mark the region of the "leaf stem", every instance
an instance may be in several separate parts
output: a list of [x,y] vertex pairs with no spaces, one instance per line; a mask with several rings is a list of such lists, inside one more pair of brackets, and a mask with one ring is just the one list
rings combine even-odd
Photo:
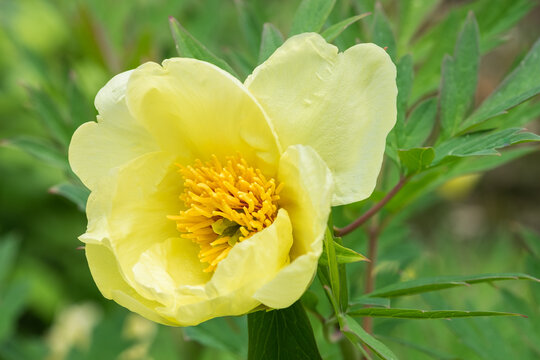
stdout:
[[400,180],[386,195],[381,201],[377,203],[366,212],[350,224],[342,228],[334,227],[334,231],[335,235],[341,237],[346,235],[353,231],[362,225],[367,221],[387,204],[402,188],[406,184],[410,178],[410,176],[403,176]]

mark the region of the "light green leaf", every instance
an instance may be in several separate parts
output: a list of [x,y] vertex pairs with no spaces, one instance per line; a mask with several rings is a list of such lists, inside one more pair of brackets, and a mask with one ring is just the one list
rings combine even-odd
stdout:
[[530,275],[519,273],[501,273],[497,274],[487,274],[464,276],[450,276],[427,278],[398,283],[377,289],[368,295],[370,297],[382,297],[387,298],[405,296],[427,292],[436,291],[459,286],[468,286],[473,284],[498,281],[507,280],[525,280],[540,281],[540,280]]
[[[338,264],[344,264],[357,262],[364,261],[369,261],[365,256],[361,254],[334,241],[335,258]],[[325,252],[320,258],[320,263],[323,265],[328,265],[327,253]]]
[[242,358],[246,358],[247,350],[245,340],[247,336],[247,329],[245,317],[223,317],[221,318],[215,318],[193,327],[188,327],[184,328],[185,333],[188,338],[196,341],[203,345],[212,348],[226,351],[238,355]]
[[435,152],[432,147],[423,147],[421,148],[415,148],[404,150],[399,150],[398,153],[401,163],[408,169],[407,174],[414,174],[420,172],[428,167],[432,162],[435,157]]
[[390,299],[381,297],[362,296],[353,300],[351,304],[353,311],[355,306],[359,306],[360,305],[364,306],[365,305],[373,307],[377,307],[390,308]]
[[385,345],[364,330],[351,316],[345,315],[341,320],[341,330],[350,341],[360,349],[365,345],[378,356],[382,359],[387,360],[396,360],[397,356]]
[[377,3],[374,14],[372,25],[372,41],[381,47],[386,48],[386,50],[392,59],[392,60],[396,60],[396,43],[394,35],[392,31],[391,26],[384,12],[381,4]]
[[262,25],[259,21],[254,11],[253,12],[252,4],[243,0],[233,0],[238,14],[238,18],[240,26],[242,33],[248,44],[250,49],[254,50],[259,49],[260,45],[261,32],[260,29]]
[[414,349],[420,352],[425,354],[434,359],[443,360],[463,360],[460,357],[443,353],[439,351],[434,351],[431,347],[427,346],[423,346],[400,338],[394,338],[396,337],[378,335],[378,337],[384,340],[388,340],[409,348]]
[[470,13],[459,35],[456,45],[453,57],[446,56],[443,61],[442,70],[442,79],[440,97],[440,112],[442,133],[441,137],[446,138],[452,136],[457,132],[460,124],[469,110],[473,102],[477,84],[480,55],[478,26],[473,13]]
[[258,60],[258,64],[260,64],[270,57],[277,48],[282,45],[284,41],[283,36],[279,30],[273,24],[269,23],[265,23],[263,27],[262,38],[261,43]]
[[306,32],[319,32],[323,26],[331,12],[335,4],[335,0],[302,0],[294,16],[292,26],[289,35],[290,36]]
[[0,317],[0,343],[1,343],[12,335],[15,329],[17,319],[21,313],[28,297],[29,290],[27,284],[21,282],[17,282],[10,286],[0,294],[0,302],[1,306]]
[[248,314],[248,323],[249,341],[248,360],[265,360],[284,359],[288,358],[294,354],[295,359],[315,360],[321,359],[309,320],[303,307],[299,301],[290,307],[285,309],[266,311],[259,311]]
[[359,15],[348,18],[333,25],[324,30],[321,35],[324,37],[327,42],[331,42],[337,38],[340,34],[352,24],[371,14],[369,13],[366,13]]
[[397,34],[399,46],[399,50],[404,52],[409,50],[409,43],[413,36],[418,30],[421,25],[427,20],[426,16],[439,4],[440,0],[402,0],[398,2],[399,10],[398,12],[400,17],[399,25],[399,31]]
[[340,286],[342,285],[346,286],[346,284],[340,284],[340,279],[339,270],[336,253],[335,247],[335,243],[331,231],[328,226],[325,233],[324,242],[324,247],[327,258],[329,279],[332,292],[338,303],[341,307],[341,301]]
[[81,185],[77,185],[70,183],[62,183],[55,186],[49,189],[49,193],[60,195],[66,198],[76,204],[80,211],[84,211],[86,207],[87,200],[90,193],[88,189]]
[[405,309],[399,309],[393,308],[389,309],[379,308],[365,308],[362,309],[351,311],[347,314],[354,317],[378,317],[389,318],[412,319],[439,319],[462,318],[474,317],[495,316],[524,316],[520,314],[504,312],[482,311],[469,311],[447,310],[427,310]]
[[9,234],[3,236],[0,240],[0,291],[1,291],[9,273],[10,273],[15,262],[16,257],[18,250],[19,244],[19,240],[13,235]]
[[431,133],[436,120],[437,108],[437,98],[430,98],[423,101],[417,106],[413,110],[405,124],[404,133],[404,138],[402,146],[404,149],[422,146],[425,142]]
[[238,77],[235,71],[222,59],[215,55],[181,26],[179,22],[174,18],[170,16],[169,23],[178,54],[183,57],[193,58],[211,63],[217,66],[235,76]]
[[2,141],[1,145],[18,149],[25,152],[39,160],[43,161],[50,165],[66,170],[69,170],[69,166],[66,155],[60,152],[53,144],[46,140],[35,137],[25,136],[15,137],[17,138],[6,139]]
[[517,67],[505,79],[499,86],[460,127],[460,132],[468,131],[486,120],[496,116],[530,98],[540,92],[540,62],[540,39],[538,39],[529,52]]
[[396,123],[389,137],[390,141],[392,141],[392,133],[395,142],[394,147],[397,148],[404,148],[404,135],[405,121],[407,110],[407,106],[411,89],[412,88],[414,72],[413,67],[413,60],[411,55],[406,55],[400,59],[396,66],[397,72],[396,84],[398,89],[397,102],[397,118]]
[[453,158],[471,156],[496,155],[500,155],[497,149],[524,142],[535,142],[540,141],[540,136],[532,133],[524,132],[518,128],[511,128],[496,132],[467,134],[459,137],[450,139],[442,143],[435,148],[436,156],[432,164],[439,164],[443,159],[450,160]]

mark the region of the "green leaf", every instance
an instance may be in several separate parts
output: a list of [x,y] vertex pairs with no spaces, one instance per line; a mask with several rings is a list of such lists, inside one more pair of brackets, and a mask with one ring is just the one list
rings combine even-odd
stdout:
[[341,307],[341,296],[340,290],[341,285],[346,286],[346,284],[340,284],[340,276],[335,247],[335,243],[333,238],[332,233],[328,226],[325,233],[324,242],[324,249],[326,254],[327,260],[329,279],[332,292],[337,302]]
[[246,345],[247,331],[245,317],[224,317],[220,318],[215,318],[193,327],[189,327],[183,328],[187,337],[209,347],[230,352],[241,356],[241,358],[245,358],[247,352]]
[[540,83],[538,80],[540,77],[540,39],[538,39],[529,52],[521,62],[504,80],[499,86],[460,127],[461,132],[468,131],[486,120],[496,116],[530,98],[540,92]]
[[290,36],[306,32],[319,32],[323,26],[331,12],[335,4],[335,0],[302,0],[294,16],[292,26],[289,35]]
[[0,292],[3,287],[8,276],[11,271],[16,259],[17,254],[19,245],[19,240],[13,235],[9,234],[2,237],[0,243]]
[[2,141],[1,145],[18,149],[29,154],[37,159],[45,162],[50,165],[66,170],[69,170],[69,166],[66,155],[60,152],[53,144],[46,140],[35,137],[25,136],[15,137],[17,138],[6,139]]
[[423,145],[431,133],[436,120],[437,108],[437,98],[431,98],[423,101],[417,106],[413,110],[405,124],[404,131],[404,138],[402,146],[404,149],[416,147]]
[[[412,88],[414,72],[413,67],[413,60],[411,55],[407,55],[402,57],[396,66],[397,72],[396,84],[398,89],[397,102],[397,118],[396,123],[392,131],[394,135],[395,142],[394,146],[396,149],[400,148],[404,148],[404,137],[405,121],[407,110],[407,106],[410,94]],[[391,142],[393,137],[389,136]]]
[[369,13],[365,13],[357,16],[350,17],[331,26],[324,30],[321,35],[324,37],[327,42],[331,42],[337,38],[340,34],[352,24],[371,14]]
[[241,31],[249,46],[249,49],[259,49],[260,45],[261,32],[260,29],[262,25],[259,21],[253,9],[252,4],[243,0],[234,0],[235,6],[238,14],[238,18],[240,25]]
[[89,194],[90,196],[90,191],[82,185],[76,185],[68,182],[56,185],[48,190],[50,193],[59,195],[64,197],[76,204],[80,211],[84,211],[86,209],[86,205]]
[[453,57],[446,56],[443,61],[442,70],[442,79],[440,97],[440,109],[442,136],[445,138],[452,136],[457,132],[460,124],[473,103],[477,84],[480,55],[478,26],[473,13],[471,12],[462,28],[457,41]]
[[379,308],[365,308],[352,311],[349,312],[349,315],[355,317],[380,317],[389,318],[412,319],[439,319],[462,318],[474,317],[493,316],[524,316],[520,314],[504,312],[482,311],[469,311],[447,310],[428,310],[406,309],[399,309],[393,308],[389,309]]
[[439,164],[443,159],[450,160],[457,157],[495,155],[500,155],[497,149],[524,142],[535,142],[540,141],[540,136],[532,133],[524,132],[518,128],[511,128],[496,132],[485,132],[469,134],[447,140],[439,145],[435,149],[436,155],[433,164]]
[[265,23],[263,26],[262,38],[261,43],[258,60],[258,64],[262,63],[271,56],[276,49],[283,44],[284,41],[283,36],[279,30],[273,24],[269,23]]
[[410,281],[394,284],[377,289],[368,295],[370,297],[381,297],[388,298],[412,295],[426,292],[435,291],[461,286],[468,286],[474,284],[488,282],[507,280],[527,280],[540,281],[540,280],[530,275],[519,273],[500,273],[498,274],[487,274],[464,276],[449,276],[418,279]]
[[397,357],[388,347],[368,333],[349,315],[345,315],[341,320],[341,330],[349,340],[361,350],[362,350],[362,345],[366,346],[378,356],[382,359],[387,360],[396,360]]
[[400,17],[398,37],[399,49],[404,52],[409,50],[409,43],[413,36],[418,30],[421,25],[427,20],[426,15],[431,12],[440,0],[402,0],[398,2],[399,8],[398,12]]
[[[364,261],[369,261],[365,256],[334,241],[335,258],[338,264],[344,264],[357,262]],[[325,265],[329,265],[326,251],[320,258],[320,264]]]
[[1,307],[0,316],[0,344],[5,339],[9,338],[14,332],[17,320],[23,309],[28,297],[29,289],[28,284],[20,282],[16,282],[5,290],[7,291],[0,293],[0,303]]
[[412,342],[399,338],[388,336],[384,336],[378,335],[378,337],[384,340],[388,340],[409,348],[414,349],[431,357],[432,358],[442,360],[463,360],[460,357],[442,353],[438,351],[434,351],[431,347],[427,346],[422,346]]
[[390,300],[387,298],[379,297],[375,297],[364,296],[357,298],[352,301],[351,305],[353,308],[360,305],[364,306],[364,305],[376,307],[390,308]]
[[395,38],[392,31],[391,26],[386,16],[380,3],[377,3],[374,14],[372,26],[372,41],[381,47],[386,48],[386,50],[392,59],[392,60],[396,60],[396,43]]
[[424,147],[422,148],[415,148],[404,150],[399,150],[398,153],[401,162],[408,170],[407,174],[414,174],[420,172],[428,167],[432,162],[435,157],[435,150],[431,147]]
[[179,22],[174,17],[169,17],[169,23],[178,54],[183,57],[193,58],[211,63],[217,66],[235,76],[238,77],[236,73],[227,62],[215,55],[181,26]]
[[301,359],[312,360],[321,359],[313,333],[313,330],[305,311],[300,302],[297,302],[288,308],[284,309],[268,311],[260,311],[248,314],[248,323],[249,341],[248,360],[269,360],[290,358],[294,354],[295,359]]

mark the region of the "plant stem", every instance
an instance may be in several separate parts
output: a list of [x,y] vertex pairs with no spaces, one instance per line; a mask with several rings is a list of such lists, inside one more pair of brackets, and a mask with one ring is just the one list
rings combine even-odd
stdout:
[[[368,255],[367,255],[370,260],[371,261],[367,263],[367,267],[365,283],[365,294],[369,294],[374,290],[375,286],[375,275],[374,270],[376,261],[378,242],[379,235],[380,229],[375,222],[368,230]],[[373,319],[370,317],[363,317],[363,327],[368,334],[373,334]]]
[[346,235],[353,231],[362,225],[367,221],[387,204],[401,189],[407,182],[411,177],[406,176],[401,178],[399,182],[391,189],[381,201],[377,203],[366,212],[350,224],[342,228],[334,228],[335,235],[341,237]]

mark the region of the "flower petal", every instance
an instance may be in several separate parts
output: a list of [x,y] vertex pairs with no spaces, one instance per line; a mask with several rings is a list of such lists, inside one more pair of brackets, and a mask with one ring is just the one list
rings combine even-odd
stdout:
[[291,251],[291,263],[282,270],[274,279],[258,289],[253,297],[265,305],[274,308],[286,308],[300,298],[314,277],[319,257],[322,251],[322,242],[330,211],[333,188],[333,182],[331,173],[325,163],[313,149],[307,146],[296,145],[288,148],[281,158],[279,169],[279,181],[283,183],[284,187],[280,195],[282,199],[279,204],[288,210],[293,226],[293,233],[294,241]]
[[129,81],[127,93],[127,102],[132,114],[145,124],[163,148],[174,153],[187,155],[188,150],[193,159],[209,160],[212,153],[220,157],[241,153],[248,162],[271,175],[275,170],[279,155],[279,149],[275,135],[263,111],[251,95],[236,78],[215,66],[195,59],[175,58],[164,61],[162,66],[155,63],[146,63],[135,70]]
[[312,146],[328,165],[334,175],[335,187],[333,205],[347,204],[367,198],[373,190],[381,167],[386,136],[396,122],[396,72],[394,64],[384,50],[373,44],[359,44],[340,54],[336,47],[329,44],[318,34],[309,33],[295,36],[286,41],[267,61],[262,64],[246,79],[245,84],[261,105],[271,120],[278,136],[282,149],[297,143]]
[[93,121],[81,125],[73,135],[69,149],[69,161],[72,169],[86,186],[90,189],[94,189],[98,181],[109,174],[110,170],[146,153],[158,150],[158,146],[148,132],[130,115],[125,102],[125,93],[127,83],[132,71],[127,71],[112,78],[98,93],[95,100],[95,105],[99,113],[97,123]]

